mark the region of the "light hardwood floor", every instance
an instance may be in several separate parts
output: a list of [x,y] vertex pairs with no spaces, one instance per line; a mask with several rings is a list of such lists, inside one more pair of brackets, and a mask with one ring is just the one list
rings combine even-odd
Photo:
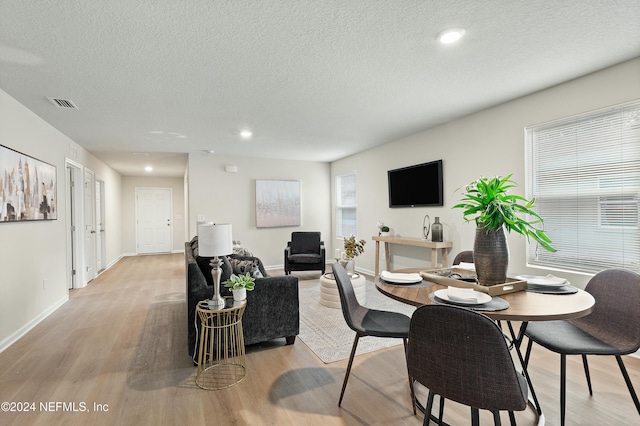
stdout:
[[[217,391],[200,390],[194,383],[195,371],[186,349],[186,313],[184,260],[181,254],[126,257],[82,289],[71,291],[69,301],[0,355],[0,401],[35,404],[33,412],[0,412],[0,424],[7,425],[306,425],[422,425],[422,415],[412,415],[402,345],[356,357],[341,409],[337,404],[347,361],[323,364],[298,338],[294,345],[285,346],[283,339],[247,348],[248,373],[243,381],[228,389]],[[589,397],[579,359],[571,356],[568,363],[567,425],[619,425],[640,424],[640,418],[635,409],[614,359],[607,357],[590,357],[595,396]],[[558,425],[559,357],[535,346],[530,371],[549,425]],[[468,408],[447,401],[444,420],[453,425],[470,424]],[[640,387],[640,359],[624,357],[635,388]],[[515,414],[520,425],[536,424],[532,409]],[[302,283],[318,278],[318,273],[298,273]],[[489,414],[481,413],[482,424],[493,424]],[[502,423],[509,423],[505,412]]]

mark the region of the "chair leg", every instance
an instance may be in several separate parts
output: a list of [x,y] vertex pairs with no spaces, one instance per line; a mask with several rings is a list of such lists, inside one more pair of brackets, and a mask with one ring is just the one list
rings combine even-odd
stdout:
[[434,398],[435,394],[430,390],[428,394],[427,403],[425,410],[424,416],[423,426],[428,426],[430,422]]
[[497,411],[493,411],[494,423],[495,426],[501,426],[500,412],[496,410]]
[[628,388],[637,410],[640,415],[640,403],[637,396],[622,359],[620,355],[616,355],[616,359]]
[[565,419],[566,397],[566,354],[561,354],[561,366],[560,399],[560,406],[561,426],[565,426]]
[[353,345],[348,364],[340,396],[338,407],[339,405],[340,407],[347,384],[355,354],[360,335],[356,334]]
[[477,408],[471,407],[471,420],[472,426],[479,426],[479,411]]
[[589,391],[589,393],[591,396],[593,395],[591,382],[589,369],[586,354],[582,354],[582,358],[584,369]]
[[513,411],[509,411],[508,413],[509,413],[510,422],[511,426],[516,426],[516,421],[515,416]]
[[526,352],[524,360],[524,366],[522,366],[526,369],[527,368],[530,357],[533,341],[529,338],[528,341]]
[[440,402],[439,409],[438,424],[439,426],[443,426],[444,424],[443,419],[443,415],[445,399],[441,394],[440,397]]
[[[415,393],[414,388],[414,382],[411,376],[409,375],[408,374],[409,381],[410,393],[413,409],[413,414],[416,415]],[[407,338],[403,338],[404,349],[405,353],[405,358],[406,360],[407,348]]]

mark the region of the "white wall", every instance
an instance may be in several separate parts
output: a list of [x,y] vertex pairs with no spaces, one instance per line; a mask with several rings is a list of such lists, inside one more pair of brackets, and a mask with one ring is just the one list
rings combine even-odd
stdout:
[[[65,157],[71,157],[93,169],[97,177],[105,181],[107,200],[119,208],[120,176],[78,146],[73,141],[45,122],[6,93],[0,89],[0,144],[4,145],[53,165],[57,168],[57,205],[59,206],[57,220],[43,221],[0,223],[0,351],[62,304],[68,299],[66,245],[66,230]],[[119,215],[107,206],[106,221],[114,226],[107,233],[107,263],[113,262],[121,253]]]
[[172,252],[181,252],[184,250],[185,232],[185,204],[184,191],[185,187],[183,178],[155,177],[138,177],[124,176],[122,179],[122,204],[121,208],[122,226],[122,249],[124,254],[133,255],[137,254],[136,245],[136,230],[135,217],[136,213],[135,196],[135,192],[136,188],[172,188],[172,212],[173,216],[171,220],[173,227]]
[[[444,239],[453,242],[449,262],[457,252],[473,248],[475,226],[463,222],[461,210],[450,208],[459,200],[460,194],[454,191],[481,176],[507,175],[513,172],[513,180],[520,185],[515,191],[523,196],[525,189],[524,148],[524,127],[640,98],[640,58],[610,68],[436,127],[332,163],[331,177],[354,170],[357,171],[358,235],[368,241],[365,253],[356,259],[356,266],[367,271],[374,271],[375,244],[370,238],[377,233],[376,223],[380,219],[398,235],[422,238],[422,220],[427,213],[433,221],[437,215],[444,225]],[[443,158],[444,178],[444,207],[392,209],[388,208],[387,181],[387,170]],[[429,249],[392,245],[393,268],[431,266]],[[525,238],[513,233],[509,238],[511,256],[510,273],[541,273],[525,267]],[[590,277],[563,273],[576,285],[584,286]],[[421,190],[418,181],[414,190]]]
[[[260,258],[266,267],[282,266],[285,247],[292,231],[320,231],[325,241],[331,234],[330,177],[330,167],[328,163],[307,161],[295,161],[245,158],[241,157],[222,157],[197,153],[189,155],[188,176],[189,210],[189,233],[187,241],[197,234],[196,217],[203,214],[206,221],[233,224],[233,238],[238,240]],[[256,228],[255,211],[255,180],[297,180],[301,182],[301,225],[296,227],[266,228]],[[227,173],[224,169],[227,164],[238,166],[238,173]],[[330,258],[330,252],[326,255]]]

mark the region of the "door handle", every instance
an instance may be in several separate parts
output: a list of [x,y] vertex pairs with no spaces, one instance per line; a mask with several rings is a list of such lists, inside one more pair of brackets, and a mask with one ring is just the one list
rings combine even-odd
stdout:
[[92,229],[91,234],[95,234],[96,232],[97,231],[93,230]]

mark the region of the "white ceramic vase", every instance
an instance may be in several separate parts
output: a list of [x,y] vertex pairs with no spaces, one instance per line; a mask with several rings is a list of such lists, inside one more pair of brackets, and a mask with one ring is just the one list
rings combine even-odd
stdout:
[[242,288],[240,289],[232,290],[234,300],[237,301],[241,301],[246,299],[246,288]]

